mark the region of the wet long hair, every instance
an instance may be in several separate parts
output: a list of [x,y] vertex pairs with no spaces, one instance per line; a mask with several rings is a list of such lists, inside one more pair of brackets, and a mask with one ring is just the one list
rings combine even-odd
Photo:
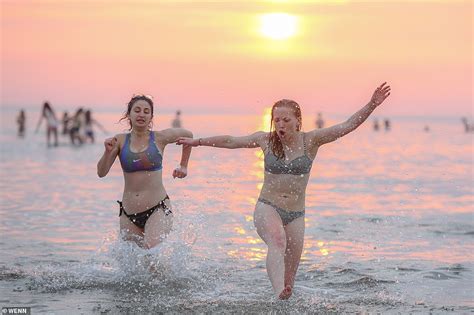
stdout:
[[85,124],[88,125],[92,124],[92,121],[91,110],[86,110],[85,113]]
[[44,102],[42,109],[42,115],[45,117],[47,117],[47,112],[49,112],[53,117],[56,121],[56,116],[54,111],[49,103],[50,102]]
[[299,104],[292,100],[283,99],[276,102],[273,106],[271,112],[270,134],[268,143],[268,147],[272,150],[273,154],[279,159],[283,159],[285,156],[283,146],[273,124],[274,114],[274,109],[283,107],[290,108],[298,121],[297,131],[300,131],[302,127],[302,115],[301,110]]
[[[127,105],[127,109],[124,113],[122,117],[119,121],[119,123],[123,120],[127,120],[129,125],[129,131],[132,130],[132,126],[131,121],[129,117],[131,110],[134,104],[138,101],[143,100],[147,102],[150,106],[151,110],[151,117],[153,118],[154,109],[152,97],[150,96],[139,94],[141,95],[134,95],[130,100]],[[151,121],[150,124],[150,129],[152,129],[153,125],[153,121]]]

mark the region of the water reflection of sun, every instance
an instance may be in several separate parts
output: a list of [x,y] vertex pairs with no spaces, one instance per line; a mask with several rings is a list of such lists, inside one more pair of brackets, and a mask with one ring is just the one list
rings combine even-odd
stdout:
[[262,116],[262,119],[260,125],[258,126],[258,130],[267,132],[270,131],[271,117],[271,107],[266,107]]
[[[264,110],[258,130],[261,131],[268,132],[270,131],[271,119],[271,107],[268,107],[264,109]],[[258,161],[253,165],[255,166],[257,170],[254,174],[259,180],[263,180],[264,176],[264,157],[261,151],[259,150],[254,152],[256,153],[255,154],[258,159]],[[262,187],[263,183],[259,182],[257,186],[258,191],[260,191]]]

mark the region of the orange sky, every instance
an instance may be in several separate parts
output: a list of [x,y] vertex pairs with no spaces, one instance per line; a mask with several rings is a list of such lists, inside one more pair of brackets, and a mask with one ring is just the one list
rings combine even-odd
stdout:
[[[60,109],[81,106],[111,108],[118,105],[119,111],[134,92],[152,93],[165,111],[179,108],[189,112],[204,111],[258,113],[266,106],[281,98],[294,98],[309,112],[351,113],[367,102],[376,85],[387,79],[392,86],[393,93],[383,110],[387,114],[416,115],[472,115],[472,22],[473,6],[471,1],[319,1],[116,1],[63,1],[2,1],[1,34],[1,105],[10,107],[36,105],[47,99]],[[282,12],[297,17],[298,25],[295,36],[279,41],[264,37],[260,31],[260,15],[274,12]]]

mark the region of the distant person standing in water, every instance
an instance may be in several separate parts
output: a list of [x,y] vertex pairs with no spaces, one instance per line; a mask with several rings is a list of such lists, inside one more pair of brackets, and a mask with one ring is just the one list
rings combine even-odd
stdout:
[[62,135],[66,135],[69,134],[69,127],[70,119],[66,110],[63,114],[62,121]]
[[55,137],[54,146],[58,146],[58,121],[54,112],[54,111],[51,106],[47,101],[43,105],[39,120],[35,131],[37,133],[41,124],[43,119],[45,119],[46,123],[46,127],[47,145],[50,146],[50,140],[52,134]]
[[[116,158],[119,157],[125,182],[122,201],[118,201],[119,205],[120,229],[123,239],[133,241],[145,248],[152,248],[162,242],[171,231],[173,215],[170,200],[163,184],[162,174],[164,151],[166,145],[176,142],[179,137],[192,137],[192,132],[179,128],[170,128],[158,131],[152,131],[154,112],[152,96],[142,95],[134,95],[128,103],[125,115],[121,120],[128,120],[130,127],[130,132],[125,134],[118,134],[104,141],[105,151],[97,165],[97,171],[99,178],[107,175]],[[191,146],[183,146],[180,166],[175,169],[172,174],[174,178],[184,178],[187,174],[188,161],[191,153]]]
[[87,110],[85,113],[84,125],[85,135],[85,139],[83,140],[87,141],[87,139],[90,139],[93,144],[95,141],[94,133],[93,129],[93,125],[95,125],[101,129],[106,135],[108,133],[107,132],[104,128],[99,122],[92,118],[92,114],[91,110]]
[[82,117],[86,116],[84,114],[84,110],[81,106],[80,108],[78,108],[75,114],[69,119],[70,123],[68,124],[69,128],[69,133],[72,146],[73,145],[82,145],[85,141],[85,137],[82,135],[86,133],[83,132],[84,128],[84,124],[85,118]]
[[16,121],[18,125],[18,136],[20,137],[24,137],[25,133],[26,115],[24,110],[22,109],[21,109],[18,116]]
[[267,273],[277,297],[281,299],[287,299],[291,296],[303,248],[305,224],[304,220],[305,212],[305,194],[313,161],[319,148],[323,145],[332,142],[353,131],[365,121],[369,116],[390,94],[390,87],[383,83],[374,92],[368,104],[351,116],[347,121],[327,128],[317,129],[307,132],[302,131],[302,117],[300,106],[294,101],[285,99],[277,102],[272,106],[270,132],[260,131],[247,136],[239,137],[226,135],[195,139],[187,138],[179,138],[178,144],[194,146],[206,146],[231,149],[242,148],[260,148],[264,154],[264,182],[254,212],[254,223],[258,234],[268,247],[266,262]]
[[464,130],[466,133],[470,132],[474,132],[474,124],[470,122],[469,121],[466,117],[462,117],[461,120],[464,126]]
[[319,130],[320,129],[324,128],[325,123],[322,117],[322,113],[320,112],[318,112],[316,122],[316,126]]
[[380,127],[379,124],[378,119],[374,119],[373,124],[373,130],[375,131],[379,131]]
[[389,119],[385,119],[384,122],[385,131],[390,131],[391,127],[391,124]]
[[181,116],[181,112],[179,109],[177,112],[176,110],[176,115],[172,122],[172,127],[175,128],[182,128],[182,125],[180,117]]

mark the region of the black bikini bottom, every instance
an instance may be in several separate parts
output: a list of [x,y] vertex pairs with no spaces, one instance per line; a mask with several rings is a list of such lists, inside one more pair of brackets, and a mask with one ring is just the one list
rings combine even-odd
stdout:
[[122,202],[117,200],[120,206],[120,210],[119,217],[123,214],[129,218],[131,222],[135,224],[138,227],[142,229],[144,228],[147,221],[152,214],[158,209],[162,209],[166,216],[172,213],[171,209],[166,205],[165,200],[169,200],[169,196],[167,194],[166,197],[162,200],[156,205],[149,209],[142,212],[131,214],[127,214],[123,206]]

